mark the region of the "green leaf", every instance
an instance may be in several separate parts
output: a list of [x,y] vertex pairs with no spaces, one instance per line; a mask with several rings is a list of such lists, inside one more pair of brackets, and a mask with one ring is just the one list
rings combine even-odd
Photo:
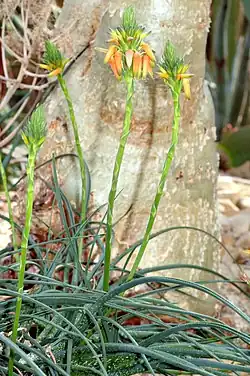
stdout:
[[237,132],[224,135],[221,142],[219,144],[219,149],[223,150],[229,159],[230,167],[237,167],[243,164],[250,159],[250,127],[242,127]]

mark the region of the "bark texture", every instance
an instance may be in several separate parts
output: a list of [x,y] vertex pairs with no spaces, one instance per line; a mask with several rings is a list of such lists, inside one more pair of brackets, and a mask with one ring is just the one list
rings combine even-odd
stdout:
[[[74,56],[85,50],[72,66],[66,76],[67,83],[73,100],[80,131],[81,141],[85,157],[90,169],[94,205],[97,207],[107,202],[113,167],[123,121],[125,97],[125,87],[116,81],[110,70],[103,63],[103,54],[95,50],[95,46],[104,47],[108,36],[108,28],[119,26],[121,11],[127,5],[135,5],[138,21],[152,31],[148,39],[155,50],[159,59],[166,41],[171,40],[177,47],[180,54],[184,54],[194,76],[191,83],[192,98],[189,102],[182,98],[182,113],[180,138],[171,172],[166,184],[165,194],[161,202],[154,231],[173,226],[195,226],[217,235],[216,183],[217,173],[217,161],[214,138],[214,116],[212,104],[204,85],[206,39],[209,26],[209,16],[210,0],[133,0],[128,1],[114,0],[110,1],[102,0],[66,0],[55,32],[64,35],[61,45],[66,56]],[[116,201],[115,216],[116,220],[129,212],[115,227],[116,237],[113,251],[114,255],[127,245],[133,243],[142,237],[171,138],[171,128],[173,109],[170,95],[159,79],[136,82],[132,128],[126,150],[119,183],[120,194]],[[219,253],[218,245],[206,235],[190,230],[181,229],[169,232],[156,238],[150,242],[141,267],[181,263],[196,264],[217,270]],[[49,126],[49,133],[40,155],[40,162],[50,158],[52,153],[60,154],[74,150],[73,136],[65,102],[59,89],[55,89],[47,101],[47,114]],[[80,181],[79,169],[74,160],[65,157],[58,165],[63,188],[68,197],[79,205]],[[172,275],[186,279],[197,280],[206,278],[204,273],[190,269],[179,269],[172,272],[166,271],[165,275]],[[182,303],[207,312],[213,308],[211,302],[205,298],[203,305],[196,306],[195,299],[181,297]]]

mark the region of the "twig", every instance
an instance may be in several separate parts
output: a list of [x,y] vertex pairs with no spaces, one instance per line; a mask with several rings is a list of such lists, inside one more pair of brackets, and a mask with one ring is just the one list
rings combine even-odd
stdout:
[[2,136],[6,134],[6,133],[16,120],[18,117],[22,112],[28,102],[30,98],[28,97],[27,97],[17,111],[16,111],[14,116],[9,120],[7,124],[0,133],[0,138],[2,138]]
[[[12,20],[11,16],[10,15],[8,11],[7,13],[8,21],[11,25],[13,30],[14,30],[18,38],[23,42],[23,38],[22,36],[16,27],[13,21]],[[8,5],[6,0],[4,0],[5,6],[7,7]]]
[[28,75],[32,77],[47,78],[48,78],[48,74],[40,74],[31,72],[26,69],[25,72],[26,75]]
[[37,91],[41,91],[47,88],[51,83],[52,82],[48,82],[42,85],[34,85],[22,84],[22,82],[19,86],[20,89],[28,89]]
[[[3,99],[0,106],[0,111],[7,105],[14,94],[18,88],[24,89],[27,88],[33,90],[36,88],[29,86],[31,85],[22,84],[24,73],[28,66],[31,55],[30,41],[27,35],[28,25],[28,18],[29,4],[26,12],[26,16],[25,18],[24,11],[23,1],[22,3],[21,10],[24,27],[23,32],[24,30],[23,47],[23,57],[21,57],[12,49],[5,43],[5,22],[3,29],[1,38],[2,48],[4,52],[3,54],[6,70],[7,72],[7,67],[5,57],[5,50],[9,51],[10,54],[14,57],[20,62],[21,66],[19,70],[18,77],[14,81],[9,79],[8,73],[4,72],[5,76],[4,79],[8,78],[10,82],[14,82],[14,85],[9,87],[6,94]],[[40,91],[44,88],[39,88]]]
[[[7,78],[9,77],[8,75],[8,71],[6,62],[6,58],[5,49],[3,43],[1,43],[1,47],[2,59],[3,69],[5,77]],[[5,23],[5,19],[3,19],[2,24],[2,29],[1,38],[3,42],[4,40]]]
[[[25,18],[24,9],[24,1],[22,1],[21,12],[22,20],[24,27],[23,25],[24,33],[24,39],[26,42],[29,50],[31,49],[31,46],[28,34],[28,28],[29,10],[29,0],[27,0],[26,11],[26,16]],[[24,43],[22,44],[25,46],[27,45]]]
[[8,88],[7,92],[2,101],[0,105],[0,111],[2,111],[9,102],[12,97],[15,93],[16,91],[19,87],[21,80],[22,82],[23,74],[23,69],[21,65],[18,76],[15,83],[12,87]]
[[21,63],[25,62],[24,61],[23,57],[19,56],[12,48],[8,46],[6,42],[1,38],[1,41],[6,50],[8,50],[9,53],[14,57]]
[[[0,139],[2,135],[3,136],[12,125],[18,117],[22,112],[28,102],[30,98],[29,95],[24,101],[17,111],[16,110],[15,114],[9,121],[5,127],[0,134]],[[36,83],[37,79],[38,78],[34,77],[31,87]]]
[[22,127],[24,123],[25,123],[31,112],[32,112],[36,105],[39,99],[37,97],[37,99],[32,107],[32,108],[29,109],[28,113],[24,118],[18,125],[5,139],[0,142],[0,148],[1,148],[9,144],[19,131]]
[[[34,85],[33,83],[31,84],[27,84],[19,83],[17,79],[8,79],[5,77],[1,75],[0,76],[0,80],[16,83],[18,83],[18,88],[23,89],[28,89],[33,90],[40,91],[48,87],[51,83],[51,81],[46,83],[42,85]],[[37,75],[35,74],[31,77],[40,78],[40,75]],[[46,75],[42,77],[48,77],[48,75]]]

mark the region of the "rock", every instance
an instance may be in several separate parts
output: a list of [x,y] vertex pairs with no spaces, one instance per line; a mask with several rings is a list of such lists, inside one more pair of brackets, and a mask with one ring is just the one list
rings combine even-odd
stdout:
[[238,239],[235,244],[237,248],[238,247],[239,247],[243,249],[250,249],[250,233],[249,231],[241,235],[239,239]]
[[227,216],[232,216],[239,212],[239,211],[243,209],[250,208],[250,181],[246,179],[224,175],[219,175],[218,182],[218,191],[219,212]]
[[230,217],[222,216],[220,218],[220,223],[224,232],[232,234],[236,240],[242,235],[249,232],[250,230],[250,210],[244,210],[235,215]]
[[229,169],[227,172],[229,174],[233,176],[238,176],[242,178],[249,179],[250,179],[250,161],[247,161],[242,165],[238,167]]
[[225,215],[227,216],[231,216],[239,212],[240,211],[239,207],[234,204],[230,199],[224,198],[219,198],[219,211]]
[[243,234],[249,231],[250,231],[250,210],[244,210],[233,216],[229,217],[222,215],[219,216],[219,221],[222,228],[224,232],[229,233],[231,232],[236,239],[240,237]]
[[238,208],[241,209],[250,209],[250,195],[249,197],[245,197],[238,200],[237,205]]
[[233,178],[229,176],[220,175],[218,179],[218,195],[219,201],[225,199],[229,199],[234,203],[235,203],[240,199],[241,195],[241,186],[235,182]]

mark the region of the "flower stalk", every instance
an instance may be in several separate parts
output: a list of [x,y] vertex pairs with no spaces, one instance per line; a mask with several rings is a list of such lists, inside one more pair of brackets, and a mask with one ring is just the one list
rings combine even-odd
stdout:
[[[135,260],[127,279],[128,281],[132,280],[141,261],[148,244],[157,213],[160,202],[163,195],[165,183],[173,160],[178,141],[179,127],[181,115],[180,100],[181,91],[183,88],[187,99],[190,99],[190,94],[189,79],[192,75],[187,73],[188,66],[183,64],[183,59],[179,59],[176,55],[175,50],[172,44],[168,43],[166,46],[160,67],[160,71],[159,75],[170,89],[174,107],[174,115],[172,129],[172,136],[171,145],[167,154],[158,186],[151,209],[146,229],[143,237],[142,242]],[[185,79],[185,85],[183,84]]]
[[[65,81],[61,73],[57,77],[57,78],[67,102],[69,112],[74,134],[75,144],[78,156],[80,169],[81,179],[82,184],[82,188],[81,213],[81,220],[84,221],[86,217],[87,206],[86,201],[87,200],[86,193],[86,176],[84,159],[79,136],[78,127],[75,116],[74,108],[73,107],[73,103],[70,95]],[[80,259],[81,261],[81,256]]]
[[[22,296],[24,288],[24,279],[28,246],[28,240],[30,232],[32,217],[32,213],[34,197],[34,173],[37,154],[45,139],[46,131],[46,127],[44,115],[42,108],[38,107],[33,113],[29,122],[25,130],[22,134],[22,138],[28,149],[27,176],[27,184],[26,207],[26,212],[24,229],[22,234],[21,247],[20,264],[18,276],[18,284],[17,288],[18,294],[16,304],[15,318],[14,319],[12,333],[12,341],[16,343],[20,316],[22,303]],[[13,376],[14,356],[14,352],[11,351],[8,368],[9,376]]]
[[112,237],[113,215],[114,203],[116,195],[119,176],[120,170],[122,163],[125,148],[130,131],[132,115],[133,110],[132,103],[132,99],[134,92],[134,80],[132,76],[128,76],[126,79],[127,90],[126,103],[125,113],[122,133],[120,139],[119,147],[117,153],[113,173],[111,187],[108,200],[107,220],[106,243],[104,265],[104,272],[103,287],[104,291],[108,291],[109,288],[110,270],[111,250],[112,246]]
[[[79,136],[78,126],[75,115],[72,99],[68,90],[65,79],[63,77],[63,72],[68,59],[65,59],[55,45],[51,41],[46,41],[45,46],[45,53],[43,58],[44,64],[40,64],[40,67],[46,69],[50,72],[48,76],[56,76],[68,105],[69,114],[73,129],[75,144],[79,162],[82,188],[81,191],[81,209],[80,216],[81,222],[84,222],[86,218],[87,207],[86,178],[85,164]],[[79,261],[81,262],[82,258],[83,243],[82,240],[83,230],[79,233],[78,252]]]
[[132,100],[134,92],[134,79],[146,78],[148,74],[152,76],[152,68],[155,63],[155,58],[153,52],[148,44],[144,42],[145,37],[150,33],[145,33],[144,28],[137,24],[135,14],[133,7],[129,7],[124,10],[122,21],[122,25],[111,31],[111,35],[109,41],[110,45],[108,49],[98,49],[105,54],[104,63],[109,64],[117,80],[124,80],[127,88],[125,113],[124,117],[123,128],[116,157],[113,171],[111,187],[108,200],[107,220],[106,241],[104,264],[103,291],[109,291],[110,269],[110,263],[111,259],[113,216],[114,204],[122,161],[131,126],[132,113],[133,111]]
[[12,241],[15,254],[15,259],[18,263],[19,259],[19,256],[17,244],[16,233],[16,231],[13,216],[11,201],[8,189],[7,179],[4,167],[2,161],[1,154],[0,156],[0,173],[3,185],[5,195],[7,202],[9,218],[10,223],[12,232]]

